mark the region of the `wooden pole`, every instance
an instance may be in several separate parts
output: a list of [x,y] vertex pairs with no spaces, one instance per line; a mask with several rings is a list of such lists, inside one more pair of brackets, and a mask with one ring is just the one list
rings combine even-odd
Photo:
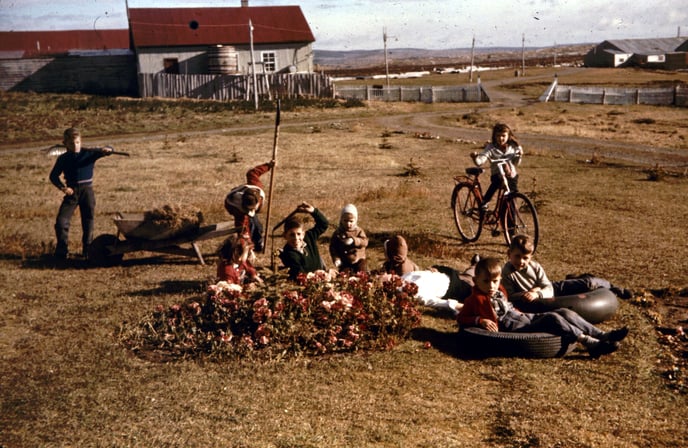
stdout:
[[525,33],[523,33],[522,36],[522,69],[521,76],[525,76]]
[[258,93],[257,78],[255,68],[256,63],[255,62],[254,54],[253,35],[253,28],[252,22],[249,18],[250,47],[250,57],[252,70],[253,82],[253,89],[254,102],[255,110],[258,110]]
[[386,79],[386,83],[388,89],[390,87],[389,74],[388,58],[387,53],[387,36],[386,27],[383,27],[383,37],[384,57],[385,67]]
[[[267,247],[267,232],[270,227],[271,207],[273,200],[273,189],[275,177],[275,173],[276,165],[273,165],[271,169],[269,186],[267,210],[266,215],[265,235],[262,254],[263,252],[264,254]],[[275,126],[273,145],[272,161],[276,164],[276,159],[279,135],[280,117],[280,101],[278,98],[277,103]]]
[[469,79],[469,83],[473,83],[473,75],[474,57],[475,37],[474,35],[472,39],[471,54],[470,58]]

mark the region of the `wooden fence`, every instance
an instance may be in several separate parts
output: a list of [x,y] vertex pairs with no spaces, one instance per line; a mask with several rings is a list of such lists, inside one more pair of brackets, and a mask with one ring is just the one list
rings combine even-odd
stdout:
[[[151,97],[209,99],[225,101],[238,100],[244,100],[249,101],[253,99],[254,91],[253,75],[205,74],[187,75],[177,74],[155,73],[153,74],[139,74],[139,93],[142,98]],[[294,98],[298,97],[319,98],[333,98],[333,87],[330,78],[324,74],[314,73],[302,74],[256,74],[256,85],[258,96],[262,98]]]
[[672,105],[682,107],[688,106],[688,88],[677,85],[673,87],[643,88],[588,87],[559,85],[556,78],[539,99],[543,102],[551,101],[560,102],[596,104],[623,105],[637,104],[654,105]]
[[335,97],[349,99],[389,101],[401,101],[430,103],[441,102],[477,102],[490,101],[480,83],[476,84],[461,86],[399,86],[391,87],[362,85],[364,86],[335,86]]

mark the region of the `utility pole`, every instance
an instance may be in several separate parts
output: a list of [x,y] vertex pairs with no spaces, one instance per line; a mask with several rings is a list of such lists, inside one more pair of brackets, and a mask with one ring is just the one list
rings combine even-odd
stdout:
[[469,75],[469,83],[472,83],[473,79],[473,75],[474,57],[475,37],[474,35],[472,39],[471,54],[470,62]]
[[253,28],[251,19],[249,19],[250,46],[250,56],[252,72],[253,79],[254,97],[254,102],[255,110],[258,110],[258,96],[257,77],[255,67],[254,49],[253,40]]
[[522,36],[522,76],[525,76],[525,33],[523,33]]
[[387,34],[386,27],[383,27],[383,36],[384,56],[385,66],[386,76],[386,80],[387,88],[391,87],[390,86],[389,71],[388,61],[387,46]]
[[553,66],[556,67],[557,61],[556,63],[557,55],[556,40],[554,43],[554,53]]

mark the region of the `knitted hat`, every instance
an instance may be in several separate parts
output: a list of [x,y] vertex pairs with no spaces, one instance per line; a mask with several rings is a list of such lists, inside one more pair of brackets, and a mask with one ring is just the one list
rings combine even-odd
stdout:
[[412,261],[407,258],[408,252],[408,247],[404,237],[397,235],[385,241],[384,245],[385,253],[389,262],[390,266],[399,276],[412,271],[419,269]]
[[358,215],[357,208],[352,204],[348,204],[343,207],[343,208],[340,215],[351,214],[356,222],[358,219]]

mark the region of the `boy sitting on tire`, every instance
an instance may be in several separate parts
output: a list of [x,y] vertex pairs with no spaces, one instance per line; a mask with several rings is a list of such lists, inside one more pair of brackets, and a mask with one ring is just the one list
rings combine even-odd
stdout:
[[479,261],[475,269],[474,286],[471,295],[466,299],[457,319],[461,326],[477,326],[493,332],[503,331],[512,332],[544,332],[564,337],[570,342],[576,341],[582,344],[593,358],[616,351],[619,347],[619,342],[625,338],[629,330],[625,327],[607,332],[596,327],[571,310],[563,308],[543,313],[523,313],[516,309],[508,299],[504,288],[501,284],[501,261],[496,258],[486,258]]

